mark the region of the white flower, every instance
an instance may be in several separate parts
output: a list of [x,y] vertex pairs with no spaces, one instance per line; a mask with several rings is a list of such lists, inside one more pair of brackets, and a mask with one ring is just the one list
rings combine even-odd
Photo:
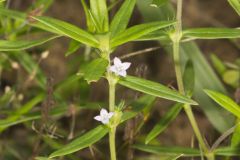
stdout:
[[126,77],[127,73],[126,70],[130,67],[131,63],[127,62],[122,63],[120,59],[116,57],[114,59],[114,65],[110,66],[109,70],[119,76],[121,76]]
[[109,112],[105,109],[101,109],[100,113],[101,114],[95,117],[94,118],[94,119],[103,123],[104,124],[108,124],[110,119],[111,119],[114,114],[114,112],[111,112],[107,113]]

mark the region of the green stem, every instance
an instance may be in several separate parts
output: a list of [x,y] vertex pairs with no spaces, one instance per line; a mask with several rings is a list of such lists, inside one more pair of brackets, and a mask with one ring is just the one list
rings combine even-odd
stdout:
[[109,81],[108,79],[109,83],[109,110],[112,112],[114,112],[115,106],[115,89],[116,83],[115,85],[114,79],[110,74],[109,77]]
[[206,155],[207,159],[210,160],[215,160],[215,156],[214,153],[208,153],[210,154]]
[[110,150],[111,160],[116,160],[116,148],[115,141],[116,127],[112,128],[110,132],[109,137]]
[[[110,112],[114,112],[115,108],[115,93],[116,83],[114,78],[111,73],[108,73],[109,90],[109,108]],[[109,135],[109,142],[110,150],[111,160],[114,160],[118,159],[116,157],[116,149],[115,140],[116,128],[115,126],[111,128]]]
[[[183,82],[181,67],[180,52],[180,42],[182,34],[182,8],[183,0],[178,0],[177,7],[177,22],[175,30],[175,34],[172,40],[173,42],[173,55],[174,59],[176,76],[179,92],[184,95],[185,95],[184,83]],[[198,126],[190,105],[184,105],[184,109],[187,115],[192,127],[198,141],[205,154],[208,153],[208,148],[205,143]],[[212,157],[207,159],[212,160],[213,160]]]

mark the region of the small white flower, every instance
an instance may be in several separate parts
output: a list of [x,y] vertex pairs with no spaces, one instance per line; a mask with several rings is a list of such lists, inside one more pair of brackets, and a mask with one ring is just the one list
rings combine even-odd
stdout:
[[114,112],[111,112],[107,113],[109,112],[105,109],[101,109],[100,114],[101,115],[97,115],[99,116],[94,117],[94,119],[103,123],[104,124],[108,124],[110,120],[114,114]]
[[109,70],[119,76],[126,77],[127,73],[128,72],[126,72],[129,67],[130,67],[131,63],[127,62],[122,63],[120,59],[116,57],[114,59],[114,65],[110,66]]

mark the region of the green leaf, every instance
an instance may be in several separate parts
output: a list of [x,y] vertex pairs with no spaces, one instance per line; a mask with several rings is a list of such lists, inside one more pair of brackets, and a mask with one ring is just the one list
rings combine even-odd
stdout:
[[99,80],[103,75],[106,71],[107,65],[108,67],[108,62],[107,60],[102,58],[97,58],[99,59],[96,59],[86,65],[83,70],[84,79],[89,83],[91,82],[95,82]]
[[169,41],[169,42],[171,41],[167,33],[167,32],[159,30],[159,31],[152,32],[145,35],[137,39],[136,41],[151,41],[158,40]]
[[[0,129],[2,128],[6,128],[19,124],[30,121],[35,120],[41,119],[42,117],[42,113],[38,111],[37,112],[29,113],[22,116],[24,117],[22,117],[17,120],[11,120],[4,119],[6,120],[0,120]],[[65,115],[69,110],[69,106],[67,105],[63,106],[57,106],[52,109],[49,114],[52,118],[59,117]],[[93,109],[95,110],[99,108],[99,103],[97,104],[90,103],[88,104],[84,104],[80,106],[77,107],[79,107],[77,111],[78,111],[83,108],[86,109]]]
[[228,1],[230,4],[238,14],[240,17],[240,1],[238,0],[228,0]]
[[240,119],[238,119],[237,122],[236,127],[232,136],[231,141],[231,147],[240,147]]
[[69,44],[68,50],[66,51],[65,56],[68,56],[76,52],[82,45],[82,44],[75,40],[71,40]]
[[116,35],[120,33],[126,29],[128,24],[136,3],[136,0],[125,0],[123,4],[114,17],[111,23],[110,27],[111,37],[115,37]]
[[226,70],[226,67],[222,61],[214,54],[211,54],[211,60],[213,64],[214,67],[221,76]]
[[94,32],[95,30],[95,28],[93,22],[91,18],[90,11],[89,7],[87,5],[85,0],[81,0],[81,1],[85,14],[87,27],[89,32]]
[[172,156],[182,154],[184,158],[185,157],[197,157],[201,156],[200,150],[191,148],[177,147],[168,147],[153,145],[148,145],[136,144],[138,145],[134,145],[133,148],[146,152],[161,155],[165,155]]
[[0,4],[1,3],[5,1],[7,0],[0,0]]
[[135,40],[147,34],[160,29],[171,26],[172,25],[176,22],[172,21],[163,21],[161,22],[155,22],[143,24],[138,25],[131,27],[124,31],[120,33],[116,36],[112,38],[110,43],[111,47],[115,47],[128,42],[131,41]]
[[62,156],[73,153],[90,146],[98,141],[105,136],[108,132],[108,128],[106,128],[106,127],[102,125],[95,128],[76,139],[70,143],[66,145],[62,148],[52,153],[49,157],[50,158],[52,158]]
[[33,60],[32,56],[27,53],[23,51],[14,51],[12,56],[16,58],[18,61],[24,68],[29,74],[29,76],[38,82],[39,86],[43,89],[45,89],[46,85],[46,78],[43,72],[40,68],[38,64]]
[[5,129],[13,124],[17,123],[17,122],[21,116],[29,112],[30,112],[30,111],[33,107],[39,103],[44,99],[44,95],[42,94],[39,95],[30,100],[25,104],[22,106],[16,111],[11,114],[8,118],[1,120],[0,121],[0,132],[1,132]]
[[160,7],[164,5],[170,1],[168,0],[153,0],[153,1],[151,5],[151,6],[156,7]]
[[239,156],[240,154],[240,148],[238,147],[222,147],[224,148],[219,148],[215,150],[214,151],[215,154],[219,156],[227,156],[225,157],[232,156]]
[[186,65],[185,68],[183,78],[185,90],[186,94],[190,97],[192,97],[193,91],[194,91],[195,81],[195,73],[193,63],[192,64],[191,60],[189,60]]
[[156,99],[156,97],[148,95],[145,95],[141,97],[135,101],[130,104],[131,109],[132,109],[131,111],[127,111],[123,113],[121,121],[122,122],[126,121],[136,116],[141,112],[151,107],[154,103]]
[[150,95],[167,99],[182,103],[192,104],[193,105],[197,105],[197,103],[189,98],[182,95],[176,91],[172,90],[165,86],[158,83],[136,77],[128,76],[125,78],[120,79],[118,83],[124,86]]
[[49,158],[43,157],[36,157],[35,160],[51,160]]
[[37,22],[31,23],[30,23],[28,19],[29,19],[28,15],[24,13],[17,11],[8,9],[0,8],[0,15],[4,16],[9,17],[18,21],[22,22],[22,24],[27,24],[41,29],[44,30],[57,34],[62,34],[60,33],[54,29],[51,28],[41,23],[35,23]]
[[10,17],[18,20],[25,21],[27,16],[27,14],[20,12],[16,11],[3,8],[0,8],[0,15]]
[[205,90],[205,91],[209,97],[210,97],[216,102],[231,113],[239,118],[240,118],[240,106],[237,104],[230,98],[221,93],[209,90]]
[[100,28],[100,33],[104,33],[109,31],[109,23],[107,4],[106,0],[90,0],[90,7],[92,15],[97,22],[98,25],[101,25],[96,28]]
[[147,144],[152,140],[155,138],[165,130],[168,126],[177,116],[181,110],[182,108],[182,104],[177,104],[171,108],[161,119],[154,127],[147,136],[145,142]]
[[73,25],[66,22],[51,18],[47,17],[33,17],[42,24],[49,27],[50,28],[56,32],[53,33],[59,33],[70,38],[71,38],[84,44],[87,45],[97,48],[98,48],[99,44],[99,42],[94,36],[87,32]]
[[184,38],[199,39],[227,39],[236,38],[240,38],[240,29],[226,28],[194,28],[192,29],[188,29],[183,31],[183,36]]
[[50,36],[52,37],[44,38],[39,40],[25,41],[18,40],[16,41],[12,41],[0,40],[0,51],[13,51],[29,49],[30,48],[41,45],[45,43],[54,39],[58,38],[60,36]]
[[[193,62],[195,71],[195,86],[193,95],[196,100],[200,105],[208,119],[219,132],[224,132],[228,129],[233,126],[235,118],[234,116],[230,114],[222,108],[217,105],[204,93],[203,89],[206,88],[213,90],[217,90],[226,93],[226,90],[217,75],[216,75],[201,51],[197,45],[193,42],[186,43],[181,43],[180,49],[182,58],[182,70],[189,58]],[[169,4],[165,6],[160,8],[150,7],[152,0],[138,0],[137,3],[138,9],[144,19],[145,22],[162,21],[164,20],[175,19],[176,13],[174,9],[173,5]],[[169,55],[172,55],[172,51],[169,46],[165,48]],[[170,44],[165,42],[165,40],[160,39],[160,43],[163,45]]]

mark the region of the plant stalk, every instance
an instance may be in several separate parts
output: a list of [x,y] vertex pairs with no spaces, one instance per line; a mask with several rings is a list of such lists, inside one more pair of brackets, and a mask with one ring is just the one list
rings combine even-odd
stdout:
[[112,128],[109,134],[109,138],[110,150],[111,160],[116,160],[116,146],[115,141],[116,127]]
[[[181,94],[185,95],[184,83],[183,82],[183,77],[181,69],[180,50],[180,43],[182,35],[182,10],[183,0],[177,0],[177,21],[176,25],[174,38],[172,39],[173,43],[173,53],[175,68],[176,77],[179,91]],[[209,152],[207,147],[202,136],[198,126],[190,105],[186,104],[184,105],[184,109],[187,115],[192,127],[196,137],[199,143],[205,154]],[[206,157],[210,160],[213,160],[214,155],[210,157],[212,158]]]
[[[110,112],[114,112],[115,108],[115,93],[116,83],[114,78],[112,74],[110,73],[108,73],[109,90],[109,110]],[[115,138],[116,130],[116,126],[112,126],[114,127],[111,127],[111,129],[109,133],[109,142],[110,152],[111,160],[117,160],[116,155],[116,149]]]

